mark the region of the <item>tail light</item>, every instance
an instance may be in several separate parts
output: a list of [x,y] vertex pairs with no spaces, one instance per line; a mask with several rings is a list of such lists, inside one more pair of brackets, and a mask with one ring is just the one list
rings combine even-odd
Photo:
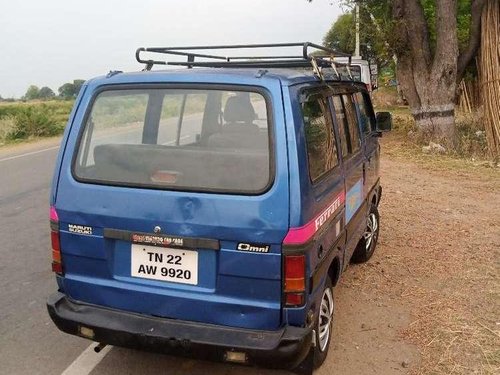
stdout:
[[50,220],[51,236],[52,258],[52,271],[58,274],[62,274],[63,272],[61,253],[60,246],[59,225],[59,221],[57,213],[55,207],[51,206],[50,211]]
[[305,255],[285,255],[284,274],[284,283],[285,303],[287,307],[294,307],[304,305],[305,291]]

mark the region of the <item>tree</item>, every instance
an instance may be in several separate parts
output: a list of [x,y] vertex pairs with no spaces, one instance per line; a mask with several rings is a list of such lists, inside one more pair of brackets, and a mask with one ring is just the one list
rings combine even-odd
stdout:
[[45,86],[40,89],[38,94],[38,98],[41,99],[45,100],[50,99],[55,97],[55,92],[54,94],[53,90],[48,87]]
[[59,95],[61,98],[68,99],[74,97],[74,85],[71,83],[66,83],[59,87],[58,90]]
[[73,81],[74,90],[75,94],[75,98],[78,95],[81,88],[85,81],[86,80],[77,79]]
[[[460,54],[459,51],[457,11],[458,11],[457,0],[438,0],[432,1],[428,0],[421,2],[417,0],[394,0],[392,6],[392,16],[394,21],[395,51],[398,58],[397,76],[409,104],[414,118],[419,128],[436,138],[446,140],[448,144],[453,142],[455,137],[455,128],[454,113],[457,96],[458,84],[463,77],[467,66],[476,54],[479,46],[480,28],[480,16],[485,0],[470,0],[470,7],[471,11],[469,40]],[[428,23],[425,17],[425,12],[435,8],[435,23]],[[429,25],[435,26],[435,43],[432,39]]]
[[[479,46],[481,12],[486,0],[358,0],[360,7],[370,14],[383,32],[390,54],[395,54],[397,58],[397,77],[418,127],[432,137],[450,143],[454,142],[455,134],[454,112],[457,96],[458,84],[463,77],[467,67],[476,54]],[[459,32],[459,25],[465,25],[469,32]],[[354,0],[341,0],[353,6]],[[464,43],[459,43],[459,37],[465,39]]]
[[[371,61],[375,61],[379,68],[383,68],[392,62],[391,56],[389,56],[381,30],[374,22],[369,13],[365,9],[361,9],[360,16],[361,31],[360,36],[360,51],[363,58]],[[328,47],[345,53],[354,54],[355,48],[355,17],[353,11],[339,16],[325,36],[323,40],[323,44]]]
[[355,20],[352,12],[340,15],[337,19],[333,24],[323,39],[323,44],[326,46],[345,53],[354,53],[355,47],[355,35],[352,31]]
[[31,85],[27,90],[27,91],[23,97],[24,100],[31,100],[38,99],[39,97],[39,93],[40,89],[35,85]]
[[83,80],[78,79],[73,81],[73,83],[66,83],[61,86],[58,90],[60,98],[69,99],[75,98],[78,94],[80,90],[81,87],[85,81]]

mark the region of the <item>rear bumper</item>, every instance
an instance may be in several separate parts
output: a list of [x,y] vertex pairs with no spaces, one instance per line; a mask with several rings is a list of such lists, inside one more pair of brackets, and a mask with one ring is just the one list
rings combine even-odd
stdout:
[[225,361],[227,351],[246,352],[246,364],[293,369],[306,358],[311,346],[313,331],[309,328],[304,328],[287,326],[276,331],[266,331],[235,328],[148,316],[71,301],[63,294],[58,292],[48,297],[47,306],[50,317],[61,331],[90,339],[101,343],[119,346],[211,360]]

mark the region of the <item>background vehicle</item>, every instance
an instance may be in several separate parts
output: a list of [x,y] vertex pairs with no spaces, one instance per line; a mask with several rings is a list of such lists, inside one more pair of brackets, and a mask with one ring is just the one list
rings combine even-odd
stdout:
[[[318,67],[332,65],[329,59],[308,55],[308,49],[330,50],[308,43],[277,45],[250,45],[243,48],[302,47],[303,54],[296,57],[231,58],[197,52],[202,47],[139,49],[136,58],[150,67],[164,64],[211,68],[133,73],[115,73],[87,82],[81,91],[64,138],[55,173],[51,201],[53,264],[60,290],[47,301],[50,315],[61,330],[106,344],[145,348],[185,355],[200,354],[223,361],[284,367],[310,372],[325,360],[331,339],[334,304],[332,289],[350,260],[367,261],[376,247],[379,228],[377,206],[381,196],[378,170],[380,132],[390,129],[390,114],[375,116],[365,84],[326,78]],[[140,55],[142,51],[187,56],[187,62],[143,60]],[[288,69],[308,66],[312,62],[315,72],[303,73]],[[243,46],[204,47],[204,49],[235,49]]]
[[[377,65],[367,60],[360,59],[354,58],[350,58],[350,63],[348,57],[337,57],[333,60],[338,63],[348,65],[351,73],[355,81],[356,80],[365,83],[369,92],[378,89],[378,69]],[[346,69],[341,67],[342,75],[348,76]]]

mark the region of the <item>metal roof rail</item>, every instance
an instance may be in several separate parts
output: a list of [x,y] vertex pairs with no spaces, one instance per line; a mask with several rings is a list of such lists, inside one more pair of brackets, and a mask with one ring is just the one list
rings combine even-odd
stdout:
[[[349,66],[351,62],[351,56],[347,54],[310,42],[295,42],[293,43],[258,44],[221,45],[203,46],[159,47],[137,48],[136,53],[136,60],[140,63],[145,65],[145,70],[151,70],[154,65],[161,65],[184,66],[188,68],[198,67],[229,68],[257,68],[261,69],[276,68],[311,68],[320,79],[324,79],[322,68],[332,68],[339,80],[341,76],[336,69],[336,65],[345,65],[351,77]],[[140,55],[145,53],[186,57],[186,61],[159,60],[145,59]],[[226,56],[214,53],[221,50],[241,51],[256,50],[260,52],[255,55],[251,54],[240,56],[236,55]],[[265,49],[273,49],[273,51],[289,49],[295,47],[300,48],[297,54],[265,54]],[[334,64],[334,57],[348,57],[348,64]]]

